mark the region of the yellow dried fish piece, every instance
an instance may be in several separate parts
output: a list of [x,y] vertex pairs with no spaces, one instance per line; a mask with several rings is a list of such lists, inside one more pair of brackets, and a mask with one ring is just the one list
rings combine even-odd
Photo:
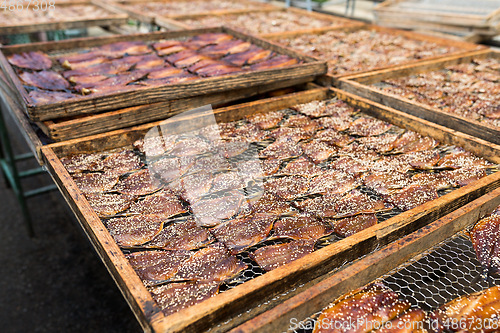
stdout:
[[101,193],[110,191],[119,181],[119,176],[114,173],[103,173],[96,172],[92,173],[77,173],[72,175],[73,179],[78,187],[82,192],[86,194],[91,193]]
[[151,286],[168,279],[175,275],[180,265],[192,256],[192,252],[183,250],[175,251],[156,251],[146,251],[136,252],[126,255],[126,257],[133,268],[146,286]]
[[174,194],[167,190],[162,190],[154,194],[148,196],[141,200],[132,203],[129,209],[126,213],[128,215],[155,215],[159,216],[163,218],[168,218],[177,215],[182,214],[187,212],[180,200]]
[[137,199],[137,196],[124,194],[111,194],[93,193],[89,193],[85,195],[88,201],[92,208],[96,213],[100,217],[106,217],[111,216],[124,211],[129,208],[132,203]]
[[390,203],[394,205],[398,208],[404,211],[410,210],[423,204],[430,201],[437,199],[438,195],[435,189],[427,185],[410,185],[393,194],[388,195],[385,200]]
[[172,283],[155,287],[150,290],[151,294],[162,310],[163,313],[167,316],[199,303],[216,295],[219,291],[219,282],[186,282],[182,283]]
[[289,243],[273,245],[267,246],[259,249],[254,252],[249,254],[249,257],[257,263],[260,267],[266,271],[270,271],[303,257],[313,252],[315,241],[296,240]]
[[277,217],[273,215],[265,214],[255,214],[251,216],[230,220],[212,229],[211,232],[219,242],[223,243],[231,252],[233,254],[237,254],[267,238]]
[[308,240],[315,241],[322,237],[323,237],[332,233],[332,229],[330,225],[319,220],[307,214],[301,214],[295,216],[282,218],[274,223],[272,238],[289,238],[295,240]]
[[118,218],[114,218],[106,221],[106,225],[110,233],[118,245],[126,248],[141,245],[150,241],[160,232],[166,219],[163,217],[156,215],[142,215],[140,216]]
[[361,214],[357,215],[332,221],[333,227],[333,231],[338,235],[342,237],[348,237],[377,224],[377,218],[375,214]]
[[127,177],[119,181],[115,186],[113,190],[122,194],[126,194],[130,195],[141,196],[147,195],[155,192],[161,189],[163,186],[160,181],[153,176],[149,169],[143,169],[131,174]]

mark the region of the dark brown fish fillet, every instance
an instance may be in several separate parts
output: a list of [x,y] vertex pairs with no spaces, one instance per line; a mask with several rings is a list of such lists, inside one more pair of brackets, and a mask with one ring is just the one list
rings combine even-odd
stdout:
[[477,257],[482,266],[490,273],[494,273],[496,274],[500,273],[500,215],[491,215],[479,221],[470,232],[470,237]]
[[[384,286],[376,285],[371,285],[352,293],[335,304],[323,310],[318,319],[318,323],[326,322],[329,325],[316,325],[313,333],[342,332],[334,327],[346,327],[344,332],[367,332],[371,331],[373,327],[381,327],[382,323],[391,320],[409,309],[411,305],[409,302],[399,300],[398,294],[389,289]],[[363,324],[358,325],[358,320],[362,320]]]
[[354,121],[350,118],[346,117],[347,118],[335,117],[322,117],[324,118],[319,118],[317,121],[323,128],[332,129],[339,132],[344,131],[348,129],[352,126],[353,122]]
[[369,175],[365,177],[363,181],[365,185],[380,194],[388,194],[392,192],[396,189],[401,189],[410,184],[410,179],[408,175],[404,173],[396,172],[374,172]]
[[255,125],[260,129],[265,130],[270,129],[276,127],[280,123],[284,116],[283,112],[279,111],[270,112],[254,114],[250,116],[246,116],[247,121]]
[[92,208],[96,213],[100,217],[106,217],[114,215],[120,212],[124,211],[129,208],[132,203],[138,198],[134,195],[118,194],[99,194],[89,193],[85,195],[88,201]]
[[277,68],[281,68],[295,65],[299,63],[299,60],[290,57],[286,55],[279,55],[275,57],[258,63],[250,66],[250,69],[254,71],[263,70],[265,70]]
[[220,58],[226,55],[244,52],[249,50],[252,44],[238,39],[234,39],[232,40],[228,40],[219,42],[218,44],[206,46],[199,50],[200,53],[208,55],[214,58]]
[[73,76],[69,77],[68,81],[72,83],[72,84],[84,86],[91,86],[96,85],[101,81],[105,80],[109,78],[109,76],[103,75],[88,75],[84,76]]
[[[203,157],[196,159],[194,164],[188,168],[189,173],[193,173],[205,171],[214,173],[233,170],[230,164],[226,158],[218,155],[213,155],[211,156]],[[193,157],[188,157],[191,158]]]
[[152,195],[150,195],[141,200],[132,203],[129,209],[126,214],[136,215],[134,214],[151,215],[156,215],[165,218],[171,217],[179,214],[186,213],[187,211],[177,197],[171,193],[164,190],[162,190]]
[[232,54],[225,57],[222,60],[227,62],[233,65],[241,67],[245,65],[252,65],[259,62],[267,60],[276,54],[270,50],[265,50],[256,46],[257,45],[251,45],[249,49],[246,51]]
[[68,70],[61,73],[65,78],[69,78],[73,76],[81,76],[104,75],[115,75],[124,72],[128,70],[130,66],[128,64],[107,62],[95,66],[85,67],[73,70]]
[[465,186],[477,181],[482,178],[487,176],[485,169],[464,168],[460,168],[460,169],[441,172],[441,175],[451,182],[455,186]]
[[22,72],[19,76],[22,81],[27,85],[49,90],[61,90],[68,89],[70,86],[67,80],[59,74],[53,71],[45,71],[29,73],[31,72]]
[[53,103],[63,101],[70,99],[79,97],[79,96],[71,93],[63,92],[47,91],[39,90],[29,91],[29,96],[31,97],[35,104],[39,105]]
[[282,218],[274,223],[272,238],[289,238],[295,240],[308,240],[315,241],[322,237],[323,237],[332,233],[332,227],[328,224],[317,219],[307,214],[301,214],[296,216]]
[[162,188],[163,186],[158,179],[156,179],[152,173],[148,169],[145,169],[135,172],[124,179],[120,180],[113,190],[120,193],[138,196],[142,196],[150,194],[155,192]]
[[248,202],[249,206],[241,215],[247,215],[252,214],[265,213],[273,215],[285,215],[290,214],[296,212],[291,205],[270,192],[264,192],[261,196],[257,196]]
[[433,169],[435,165],[439,160],[439,154],[434,151],[420,151],[422,152],[418,152],[403,154],[408,157],[413,160],[409,161],[411,168],[424,170],[429,169]]
[[33,52],[29,52],[20,54],[14,54],[7,57],[8,62],[11,64],[21,68],[25,68],[35,70],[46,70],[52,67],[52,62],[50,58],[45,54],[41,52],[37,52],[31,51]]
[[221,282],[232,278],[236,276],[248,266],[232,255],[228,249],[221,243],[215,243],[199,250],[188,260],[183,263],[179,268],[177,273],[173,279],[176,280],[205,281],[209,282],[214,281]]
[[332,194],[342,194],[347,192],[355,188],[361,184],[357,176],[352,175],[341,171],[335,170],[329,170],[316,177],[311,180],[309,189],[308,194],[323,194],[327,193]]
[[354,138],[344,134],[342,134],[331,128],[330,128],[323,130],[319,131],[315,134],[314,138],[322,141],[327,143],[331,145],[334,145],[340,147],[344,147],[354,141]]
[[368,228],[377,224],[377,218],[375,214],[361,214],[353,216],[332,221],[333,227],[333,231],[338,235],[342,237],[348,237]]
[[369,157],[357,156],[348,156],[342,157],[336,159],[330,163],[329,167],[336,170],[344,172],[350,174],[355,175],[369,171],[373,165],[373,159]]
[[139,139],[132,144],[136,148],[147,157],[151,158],[160,156],[170,151],[174,147],[177,140],[177,136],[173,135],[162,136],[160,135],[154,136],[147,136],[143,139]]
[[148,73],[142,70],[141,71],[137,70],[138,71],[126,72],[122,73],[104,80],[96,82],[92,84],[79,85],[74,87],[74,89],[85,94],[94,93],[98,93],[102,94],[106,92],[113,92],[117,91],[138,88],[131,86],[127,86],[127,84],[137,81],[145,77]]
[[210,152],[214,149],[212,146],[204,140],[200,138],[190,138],[178,142],[169,153],[170,155],[179,157],[188,156],[199,155]]
[[119,176],[113,173],[76,173],[72,175],[73,179],[78,187],[82,192],[86,194],[91,193],[98,193],[107,192],[111,190],[118,182]]
[[243,194],[238,191],[231,191],[226,195],[218,198],[202,200],[195,203],[191,204],[191,212],[194,214],[199,225],[207,227],[214,227],[221,223],[223,220],[231,218],[239,212],[245,202],[245,198]]
[[284,127],[298,128],[307,133],[313,132],[320,128],[321,128],[321,126],[318,121],[313,120],[306,116],[302,115],[291,115],[285,120],[281,126]]
[[306,177],[312,177],[320,175],[323,171],[306,157],[301,157],[293,161],[288,162],[286,166],[279,172],[279,175],[294,175]]
[[392,126],[391,124],[382,121],[374,118],[360,117],[353,122],[347,131],[352,135],[365,136],[374,136],[382,134],[388,131]]
[[149,165],[150,172],[163,181],[167,183],[177,179],[184,175],[190,168],[194,166],[196,159],[190,155],[186,157],[173,158],[163,159],[159,160]]
[[246,124],[241,126],[236,129],[231,137],[232,140],[244,141],[249,142],[259,142],[266,139],[268,136],[268,132],[260,130],[258,127],[252,124]]
[[462,168],[469,168],[473,167],[477,168],[486,167],[493,164],[482,158],[478,157],[471,153],[466,151],[461,148],[455,148],[452,152],[442,157],[437,164],[438,167],[455,169]]
[[306,177],[294,176],[287,176],[285,177],[270,179],[264,184],[265,191],[270,192],[285,200],[292,200],[306,194],[309,188],[309,184],[310,180]]
[[249,257],[257,263],[262,268],[266,271],[270,271],[293,261],[301,258],[313,252],[315,241],[304,241],[300,240],[288,243],[268,246],[261,248],[254,252],[249,254]]
[[199,226],[193,218],[189,218],[185,221],[173,223],[164,226],[160,233],[151,241],[143,245],[144,248],[154,248],[168,250],[195,250],[214,242],[214,238],[206,228]]
[[213,180],[213,175],[209,172],[204,171],[188,175],[176,181],[169,184],[169,188],[173,190],[181,196],[183,200],[187,201],[192,204],[199,200],[199,198],[209,193]]
[[336,217],[339,218],[352,216],[360,214],[369,214],[392,209],[392,205],[388,204],[381,200],[376,200],[371,198],[367,195],[357,190],[354,190],[339,199],[335,202],[335,210],[337,213]]
[[152,240],[161,230],[166,219],[163,217],[156,215],[143,215],[138,216],[109,219],[106,223],[106,226],[116,242],[121,247],[132,247],[144,244]]
[[206,34],[201,34],[194,37],[187,42],[188,44],[193,46],[197,48],[199,48],[212,44],[217,44],[233,39],[233,36],[223,33],[204,33]]
[[439,173],[419,173],[412,176],[410,180],[410,185],[427,185],[436,190],[437,191],[447,189],[452,187],[453,185],[450,180],[445,177]]
[[210,192],[213,193],[221,191],[229,191],[234,190],[243,189],[246,185],[245,179],[237,172],[229,171],[231,172],[220,173],[215,176],[213,180],[213,184]]
[[[435,328],[434,332],[467,332],[474,333],[497,332],[498,317],[500,316],[500,286],[495,286],[488,289],[459,297],[443,305],[435,311],[430,314],[430,321],[431,327]],[[449,323],[460,323],[456,326]],[[460,328],[465,326],[465,330]]]
[[283,160],[298,157],[302,154],[302,150],[300,146],[294,141],[287,137],[286,138],[278,140],[271,144],[259,153],[259,157],[264,158],[270,158],[274,159]]
[[119,175],[140,169],[143,165],[139,157],[133,152],[129,150],[124,151],[111,154],[104,159],[97,162],[88,169],[91,171],[103,171]]
[[230,220],[212,229],[211,232],[217,240],[225,245],[229,249],[232,254],[237,254],[267,238],[277,217],[273,215],[265,214],[255,214],[250,216]]
[[395,318],[390,321],[386,322],[382,325],[382,328],[375,331],[377,333],[425,333],[429,332],[425,329],[425,325],[426,313],[422,309],[418,308],[412,308]]
[[294,201],[294,206],[301,210],[319,217],[334,217],[338,214],[335,209],[335,203],[341,196],[337,194],[331,194],[319,197],[308,199],[301,201]]
[[273,159],[269,159],[263,160],[252,159],[247,161],[237,162],[236,166],[243,179],[249,181],[253,179],[260,179],[277,173],[281,164],[281,161]]
[[400,209],[404,211],[412,209],[425,203],[433,200],[438,198],[438,195],[435,189],[427,185],[410,185],[393,194],[391,194],[386,197],[386,201],[394,205]]
[[337,154],[339,150],[337,147],[330,145],[323,141],[315,139],[309,142],[303,143],[302,142],[301,147],[305,155],[307,155],[313,162],[317,164],[325,161],[331,157]]
[[220,156],[226,159],[235,157],[243,153],[248,150],[249,146],[248,142],[240,141],[225,141],[219,140],[221,141],[214,141],[213,144],[214,147],[218,152]]
[[436,164],[439,159],[439,154],[435,151],[423,151],[419,152],[415,152],[403,154],[385,156],[374,162],[373,166],[373,170],[377,171],[386,172],[406,172],[412,169],[434,169]]
[[62,157],[60,160],[63,165],[69,173],[78,173],[84,171],[88,171],[91,166],[95,163],[103,159],[105,156],[104,154],[94,153],[81,153],[83,154],[78,154]]
[[386,153],[394,149],[394,143],[399,136],[396,134],[381,134],[383,135],[367,137],[362,137],[355,140],[368,148],[376,151],[380,153]]
[[126,42],[120,42],[104,45],[98,48],[100,52],[104,55],[109,58],[118,58],[123,56],[124,54],[129,55],[139,55],[151,53],[153,51],[142,41],[128,41]]
[[157,284],[162,281],[167,280],[176,274],[179,266],[185,261],[191,257],[192,252],[183,250],[176,251],[144,251],[131,253],[125,256],[133,268],[146,286],[151,286]]
[[404,153],[417,152],[428,150],[435,148],[439,143],[439,142],[429,137],[423,137],[418,134],[416,135],[411,135],[413,140],[408,140],[408,142],[404,142],[403,137],[409,133],[415,133],[409,131],[405,133],[399,138],[394,143],[394,152]]
[[219,290],[219,282],[198,282],[192,283],[189,282],[185,283],[174,283],[158,286],[151,289],[151,294],[162,310],[163,313],[166,317],[181,310],[202,302],[218,294]]
[[274,129],[271,133],[271,137],[278,140],[289,140],[294,142],[298,142],[298,141],[310,139],[312,137],[312,133],[305,132],[303,129],[299,128],[284,127],[280,127],[276,129]]

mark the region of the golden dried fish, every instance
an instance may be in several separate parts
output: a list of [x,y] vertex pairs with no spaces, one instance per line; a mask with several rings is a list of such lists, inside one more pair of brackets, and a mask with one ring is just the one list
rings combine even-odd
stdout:
[[382,285],[376,284],[359,289],[349,294],[334,305],[324,309],[318,318],[314,331],[314,333],[339,332],[369,332],[375,327],[381,327],[382,323],[389,321],[408,310],[410,307],[410,303],[399,300],[398,294]]
[[314,138],[322,141],[328,143],[328,144],[337,146],[342,148],[354,141],[354,138],[344,134],[342,134],[335,130],[331,128],[327,128],[327,129],[319,131],[315,134]]
[[153,297],[162,310],[164,315],[168,316],[181,310],[197,304],[218,294],[220,282],[185,282],[183,283],[174,283],[157,286],[150,290]]
[[215,176],[213,180],[213,184],[210,192],[213,193],[220,191],[228,191],[242,189],[246,186],[246,182],[244,178],[237,172],[229,171],[231,172],[220,173]]
[[238,39],[228,40],[222,41],[216,44],[207,46],[199,50],[200,53],[208,55],[213,58],[220,58],[226,55],[244,52],[249,50],[252,44]]
[[470,237],[478,259],[484,268],[490,273],[499,274],[500,270],[500,215],[491,215],[480,220],[470,232]]
[[439,143],[435,140],[429,137],[423,137],[419,134],[411,131],[408,131],[404,133],[393,143],[394,147],[394,152],[401,153],[406,153],[423,151],[432,149],[436,147]]
[[485,169],[465,168],[461,168],[454,170],[449,170],[441,172],[441,175],[451,182],[455,186],[465,186],[474,182],[482,178],[487,176]]
[[251,65],[268,59],[275,55],[274,51],[269,50],[265,50],[255,45],[251,45],[247,51],[237,53],[226,56],[222,60],[236,66],[240,67],[246,65]]
[[62,158],[60,160],[63,165],[69,173],[79,173],[84,171],[88,171],[90,167],[96,162],[102,160],[105,156],[104,154],[94,153],[91,154],[83,153],[81,154],[70,155]]
[[186,43],[188,43],[194,47],[199,48],[212,44],[217,44],[233,39],[231,35],[223,33],[204,33],[206,34],[202,34],[195,36]]
[[332,221],[331,222],[333,225],[333,232],[338,235],[342,237],[348,237],[359,232],[377,224],[377,218],[375,214],[361,214],[357,215]]
[[192,216],[186,220],[181,222],[172,223],[164,226],[160,233],[149,242],[141,246],[141,247],[169,250],[194,250],[205,246],[211,243],[215,240],[208,230],[198,225]]
[[168,55],[188,49],[188,48],[182,41],[176,40],[169,40],[160,42],[152,44],[154,45],[151,46],[157,51],[158,55],[163,56]]
[[148,166],[150,172],[163,181],[167,183],[174,180],[178,179],[191,169],[195,164],[196,160],[195,157],[189,156],[184,157],[179,157],[162,159],[154,162]]
[[397,317],[393,319],[382,324],[382,328],[375,331],[377,333],[425,333],[429,332],[425,329],[425,325],[426,313],[422,309],[418,308],[412,308],[407,311],[401,314]]
[[248,266],[233,256],[227,248],[221,243],[215,243],[199,250],[179,267],[178,271],[172,280],[205,281],[210,282],[214,281],[221,282],[232,278],[236,276]]
[[182,76],[188,74],[185,70],[168,65],[164,67],[153,70],[149,73],[148,74],[147,78],[149,79],[144,82],[152,82],[152,80],[168,79],[169,78]]
[[161,230],[166,219],[164,217],[156,215],[142,215],[140,216],[114,218],[106,221],[106,225],[111,235],[120,247],[132,247],[144,244],[152,240]]
[[364,117],[360,117],[353,122],[347,131],[352,135],[363,136],[374,136],[382,134],[388,131],[392,126],[392,125],[386,122],[373,118]]
[[243,211],[241,215],[245,215],[262,213],[266,213],[272,215],[285,215],[290,214],[296,212],[291,205],[270,192],[264,192],[262,196],[258,196],[248,201],[248,207]]
[[287,164],[279,173],[279,175],[293,175],[307,177],[314,177],[319,175],[323,173],[320,167],[317,166],[306,157],[301,157],[296,160],[287,163]]
[[133,173],[124,179],[120,180],[116,185],[113,190],[114,191],[124,194],[139,196],[147,195],[155,192],[162,188],[163,186],[159,180],[155,178],[149,169],[143,169]]
[[225,245],[229,249],[232,254],[237,254],[267,238],[277,217],[269,214],[256,214],[245,217],[232,219],[212,229],[211,232],[217,240]]
[[300,144],[305,155],[307,155],[313,162],[317,164],[325,161],[331,157],[337,154],[339,150],[337,147],[330,145],[323,141],[315,139],[309,142]]
[[365,186],[369,187],[375,191],[380,194],[388,194],[392,192],[396,189],[400,189],[410,184],[410,179],[408,175],[404,173],[398,172],[374,172],[369,175],[365,177],[363,181]]
[[125,55],[129,55],[130,56],[135,55],[139,55],[151,53],[152,51],[145,42],[141,41],[128,41],[124,42],[120,42],[109,44],[104,45],[99,47],[98,50],[104,55],[109,58],[119,58]]
[[280,160],[284,160],[297,157],[302,155],[302,150],[300,146],[294,141],[288,137],[282,138],[284,139],[279,139],[267,147],[259,153],[259,157],[264,158],[270,158]]
[[449,179],[448,179],[439,173],[419,173],[412,176],[410,180],[410,185],[427,185],[433,188],[437,191],[447,189],[453,186]]
[[355,140],[372,150],[381,153],[386,153],[394,149],[394,144],[399,135],[395,134],[386,134],[388,133],[377,136],[362,137]]
[[361,184],[357,175],[352,175],[341,171],[335,170],[329,170],[312,179],[310,183],[310,187],[307,194],[342,194],[347,192],[355,188]]
[[119,180],[119,176],[113,173],[76,173],[72,175],[73,179],[78,187],[82,192],[86,194],[91,193],[100,193],[109,191],[117,184]]
[[404,211],[412,209],[425,203],[433,200],[438,198],[438,195],[435,189],[427,185],[410,185],[395,193],[391,194],[386,197],[386,201],[394,205],[398,208]]
[[212,173],[203,171],[197,173],[188,175],[169,184],[168,187],[180,195],[182,199],[192,204],[199,200],[199,198],[203,196],[208,194],[211,187],[212,187],[213,177]]
[[23,72],[19,74],[19,78],[27,85],[43,89],[50,90],[64,90],[69,88],[70,86],[69,82],[61,75],[53,71],[47,71],[46,70],[39,72]]
[[104,160],[98,161],[88,169],[91,171],[102,171],[119,175],[123,174],[140,169],[143,165],[139,157],[134,152],[127,150],[115,153],[108,155]]
[[272,245],[261,248],[252,253],[248,256],[257,263],[262,268],[266,271],[270,271],[307,255],[313,252],[315,241],[306,241],[298,240],[283,244]]
[[302,214],[291,217],[284,217],[274,223],[272,238],[289,238],[295,240],[308,240],[315,241],[322,237],[329,235],[333,231],[330,225],[315,218],[308,214]]
[[280,123],[284,116],[284,113],[280,111],[271,111],[273,112],[260,113],[254,114],[250,116],[246,116],[247,121],[248,121],[256,126],[261,129],[264,130],[270,129],[276,127]]
[[126,255],[126,257],[131,265],[145,285],[148,286],[154,285],[162,281],[167,280],[176,274],[179,266],[185,261],[191,257],[192,252],[183,250],[177,251],[146,251],[136,252]]
[[335,202],[335,210],[337,213],[336,217],[339,218],[352,216],[360,214],[375,213],[381,211],[389,210],[393,208],[392,205],[388,204],[381,200],[372,199],[367,195],[357,190],[352,190],[351,192],[343,196]]
[[200,138],[190,138],[177,142],[173,148],[169,153],[170,155],[180,157],[188,156],[199,155],[210,152],[214,149],[209,143],[204,140]]
[[250,65],[250,69],[254,71],[271,69],[291,66],[299,63],[299,60],[290,57],[286,55],[278,55],[273,58],[258,63],[251,66]]
[[232,191],[219,198],[201,200],[191,204],[191,212],[194,214],[199,225],[207,227],[213,227],[221,223],[223,220],[231,218],[237,214],[243,208],[242,206],[245,202],[245,197],[240,191]]
[[7,57],[9,63],[18,67],[36,70],[45,70],[49,69],[52,65],[52,61],[45,53],[32,51],[32,52],[23,53],[19,54],[14,54]]
[[285,200],[292,200],[305,194],[306,194],[309,188],[309,179],[305,177],[295,176],[285,176],[285,177],[270,179],[264,184],[265,191],[270,192]]
[[96,213],[100,217],[106,217],[114,215],[120,212],[124,211],[129,208],[132,203],[138,198],[134,195],[122,194],[104,194],[88,193],[85,195],[92,208]]
[[463,148],[456,148],[448,154],[442,157],[437,164],[438,167],[456,169],[460,168],[485,167],[493,165],[488,161],[462,149]]
[[156,136],[152,136],[137,140],[132,145],[142,153],[146,155],[146,157],[151,158],[157,157],[167,153],[175,146],[177,140],[177,136],[173,135],[169,135],[163,136],[160,135]]
[[[430,325],[434,332],[468,332],[475,333],[498,332],[498,319],[500,315],[500,286],[495,286],[488,289],[459,297],[443,305],[437,310],[430,314]],[[453,323],[458,323],[458,325],[453,325]]]
[[150,195],[141,200],[132,203],[129,209],[126,213],[132,215],[138,214],[147,215],[157,215],[166,218],[188,212],[186,208],[184,208],[182,204],[178,198],[170,192],[165,190],[161,190],[153,195]]

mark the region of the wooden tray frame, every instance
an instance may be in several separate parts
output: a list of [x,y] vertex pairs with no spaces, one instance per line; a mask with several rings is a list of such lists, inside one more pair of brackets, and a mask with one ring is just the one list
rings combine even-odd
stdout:
[[[152,2],[161,2],[167,4],[174,1],[179,2],[179,0],[114,0],[109,2],[109,5],[119,11],[127,14],[131,18],[144,23],[152,24],[156,24],[156,18],[159,17],[156,13],[151,13],[146,11],[131,9],[124,3],[138,4],[143,3],[148,4]],[[213,15],[236,14],[251,12],[273,10],[279,9],[280,8],[268,3],[262,3],[249,0],[248,1],[238,0],[231,0],[233,1],[243,3],[249,3],[258,4],[261,8],[248,9],[220,10],[216,10],[198,13],[191,16],[202,15]],[[174,14],[172,15],[161,16],[164,17],[173,19],[185,17],[185,15]],[[180,0],[181,2],[190,0]]]
[[94,6],[112,13],[112,16],[104,18],[84,19],[63,19],[55,22],[39,23],[33,22],[29,24],[4,26],[0,26],[0,35],[31,33],[43,31],[74,29],[78,29],[95,26],[114,26],[126,24],[128,17],[128,15],[115,9],[102,1],[96,0],[80,0],[73,2],[68,2],[56,3],[56,6],[60,6],[67,7],[86,4]]
[[454,235],[468,226],[473,224],[487,214],[491,213],[500,203],[500,189],[496,189],[413,233],[373,253],[333,274],[323,281],[268,311],[231,330],[230,333],[259,332],[286,332],[293,318],[299,322],[320,311],[338,298],[377,279],[435,245]]
[[39,126],[48,137],[57,142],[88,136],[155,121],[173,116],[181,112],[206,105],[216,106],[276,90],[293,86],[313,81],[316,77],[312,76],[262,85],[249,89],[240,89],[182,99],[176,99],[164,102],[132,107],[98,114],[93,114],[66,119],[49,120],[39,123]]
[[[309,12],[305,10],[293,7],[287,8],[275,8],[274,10],[256,11],[253,12],[288,11],[300,15],[329,21],[333,22],[337,21],[342,23],[342,26],[337,26],[336,28],[344,27],[359,26],[365,25],[365,23],[358,21],[345,18],[316,12]],[[180,21],[184,19],[194,19],[206,16],[213,16],[234,15],[232,14],[201,14],[177,16],[176,19],[165,17],[156,17],[155,22],[158,26],[171,30],[188,29],[194,29],[193,27]],[[309,29],[299,29],[294,31],[304,33],[312,31],[315,32],[331,29],[333,27],[323,27],[325,28]],[[259,34],[259,36],[265,38],[279,36],[283,33],[279,32],[275,33]],[[247,14],[244,12],[240,14]]]
[[[255,36],[246,34],[224,27],[216,27],[184,31],[162,32],[93,38],[81,38],[64,41],[35,43],[24,45],[6,46],[0,47],[0,64],[8,79],[15,89],[16,94],[23,102],[23,107],[30,118],[35,121],[41,121],[81,114],[95,113],[110,110],[196,96],[200,96],[229,90],[253,87],[274,82],[285,81],[302,77],[322,75],[326,73],[326,63],[297,53],[289,49]],[[7,60],[6,55],[28,51],[41,51],[46,52],[88,48],[111,43],[125,41],[152,41],[162,39],[188,37],[209,32],[224,32],[264,48],[302,60],[304,63],[282,68],[273,69],[207,78],[175,84],[156,87],[150,87],[127,91],[95,96],[89,95],[77,99],[41,105],[35,105]]]
[[[333,28],[317,30],[313,30],[307,33],[301,32],[286,32],[279,35],[268,36],[263,35],[264,38],[277,42],[280,38],[288,38],[308,34],[317,34],[317,35],[331,31],[338,31],[353,32],[361,30],[373,30],[382,33],[386,33],[403,37],[414,40],[431,42],[445,46],[453,46],[464,50],[444,55],[439,55],[419,60],[414,60],[395,65],[380,66],[370,69],[336,75],[328,74],[321,78],[320,82],[326,86],[333,86],[335,87],[339,85],[339,80],[346,77],[375,71],[393,68],[408,64],[411,64],[438,59],[455,55],[461,55],[479,50],[486,49],[487,47],[468,42],[444,38],[442,37],[428,35],[415,32],[396,29],[369,24],[361,26]],[[319,60],[330,61],[325,58],[314,57]]]
[[500,52],[487,49],[476,52],[443,58],[438,60],[426,61],[420,63],[402,66],[398,66],[391,69],[370,72],[362,74],[345,77],[340,80],[339,87],[344,90],[384,105],[398,109],[413,115],[476,137],[498,144],[500,144],[500,128],[448,113],[421,103],[410,100],[406,98],[391,95],[370,86],[369,85],[385,79],[406,76],[424,72],[443,69],[447,66],[452,65],[470,62],[474,58],[482,59],[487,58],[493,58],[500,59]]
[[[72,153],[96,151],[126,146],[145,135],[158,122],[137,127],[54,144],[42,147],[42,154],[51,175],[82,225],[92,243],[117,283],[145,331],[164,332],[199,332],[213,326],[215,331],[223,331],[240,324],[293,296],[295,291],[278,300],[272,300],[275,296],[302,284],[313,285],[334,269],[346,262],[352,261],[424,226],[469,202],[500,186],[500,172],[488,176],[474,183],[397,216],[324,248],[235,288],[222,293],[208,300],[167,317],[163,315],[113,239],[61,163],[58,158]],[[369,101],[336,89],[321,88],[221,109],[195,116],[187,116],[164,121],[175,125],[176,131],[180,132],[203,126],[204,120],[214,118],[219,122],[232,121],[257,112],[279,110],[289,106],[314,100],[338,97],[374,116],[399,126],[431,136],[444,143],[457,144],[496,163],[500,162],[500,146],[486,142]],[[256,307],[267,301],[265,306]],[[234,320],[225,323],[230,317]],[[253,307],[254,311],[246,312]]]
[[[499,19],[500,19],[500,7],[486,15],[481,15],[440,12],[434,11],[430,7],[429,10],[401,9],[390,7],[395,4],[407,1],[405,0],[388,0],[377,5],[374,9],[374,11],[379,18],[391,18],[395,15],[411,20],[431,22],[442,24],[460,26],[483,27],[489,27],[491,23]],[[439,5],[437,4],[433,4],[434,7]]]

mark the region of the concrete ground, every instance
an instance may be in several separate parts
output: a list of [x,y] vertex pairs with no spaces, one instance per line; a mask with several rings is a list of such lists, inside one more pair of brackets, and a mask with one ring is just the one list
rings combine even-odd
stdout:
[[[142,332],[141,328],[110,275],[95,252],[58,191],[27,199],[33,221],[36,238],[30,239],[27,234],[20,209],[12,190],[7,187],[3,177],[0,177],[0,332],[5,333],[58,332],[120,332]],[[22,181],[25,188],[30,189],[51,184],[53,180],[46,174]],[[13,143],[17,152],[28,152],[23,140],[18,134]],[[20,168],[37,166],[36,161],[19,163]],[[9,128],[15,129],[14,125],[9,123]]]

